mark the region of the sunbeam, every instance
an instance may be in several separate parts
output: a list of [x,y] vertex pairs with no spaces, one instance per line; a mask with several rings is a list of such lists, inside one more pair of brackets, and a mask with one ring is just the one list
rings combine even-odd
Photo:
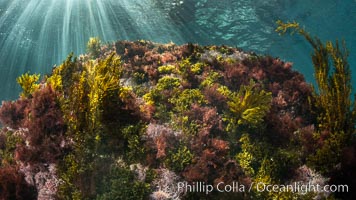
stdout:
[[100,38],[105,42],[123,39],[130,40],[147,39],[163,43],[173,41],[180,43],[184,41],[179,31],[174,26],[157,8],[153,7],[149,0],[124,0],[120,1],[110,0],[105,1],[97,0],[48,0],[44,1],[32,0],[28,1],[20,0],[14,0],[10,2],[0,2],[0,7],[2,10],[0,17],[0,27],[1,33],[0,42],[1,78],[2,82],[6,84],[1,86],[1,92],[9,95],[5,95],[5,98],[16,96],[18,91],[15,81],[15,77],[26,71],[48,73],[53,65],[62,61],[71,52],[80,53],[84,53],[86,44],[90,36],[96,36]]

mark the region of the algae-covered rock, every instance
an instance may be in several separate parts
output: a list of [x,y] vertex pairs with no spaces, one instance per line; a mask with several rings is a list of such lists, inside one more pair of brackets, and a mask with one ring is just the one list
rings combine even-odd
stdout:
[[[148,41],[118,41],[111,45],[97,47],[100,43],[96,40],[89,43],[90,54],[75,58],[71,54],[67,60],[57,67],[33,89],[28,89],[17,101],[4,103],[0,110],[0,120],[4,127],[0,139],[23,130],[19,141],[11,151],[6,150],[6,143],[0,143],[1,167],[6,166],[5,154],[15,160],[20,167],[19,174],[27,172],[27,176],[38,177],[27,183],[37,187],[38,195],[42,196],[49,184],[54,184],[56,196],[61,199],[110,199],[221,198],[240,198],[244,199],[272,197],[279,195],[298,199],[300,194],[281,191],[274,193],[261,193],[254,187],[250,190],[220,193],[220,186],[236,184],[249,188],[255,180],[270,184],[281,184],[290,182],[295,179],[301,166],[305,165],[308,155],[312,149],[306,137],[312,137],[317,116],[313,110],[313,89],[304,79],[303,75],[293,70],[290,63],[268,56],[261,56],[225,46],[202,46],[195,44],[178,45],[172,44],[159,44]],[[179,183],[190,184],[201,184],[215,188],[210,191],[190,190],[188,186],[177,189]],[[52,178],[40,184],[39,173]]]

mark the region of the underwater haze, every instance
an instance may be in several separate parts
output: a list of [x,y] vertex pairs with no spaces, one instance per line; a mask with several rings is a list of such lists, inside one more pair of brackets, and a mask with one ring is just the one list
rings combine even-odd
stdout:
[[356,57],[356,0],[256,0],[252,1],[236,0],[89,0],[0,0],[0,100],[17,99],[20,89],[16,82],[16,78],[25,72],[46,74],[50,73],[53,66],[62,62],[70,52],[77,54],[85,53],[86,43],[90,37],[97,36],[104,42],[112,42],[118,40],[137,40],[142,39],[162,43],[172,42],[179,44],[191,42],[203,45],[216,44],[223,44],[262,54],[268,54],[294,63],[294,68],[304,74],[308,81],[312,82],[313,68],[310,59],[311,47],[300,37],[281,37],[274,31],[276,27],[275,21],[279,19],[286,21],[297,21],[309,31],[312,35],[316,35],[324,41],[329,40],[344,39],[350,51],[349,62],[353,71],[353,86],[356,87],[355,75]]

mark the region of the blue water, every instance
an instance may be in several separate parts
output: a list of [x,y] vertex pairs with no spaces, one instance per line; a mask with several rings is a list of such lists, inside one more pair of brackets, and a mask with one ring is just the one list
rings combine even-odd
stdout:
[[252,1],[242,0],[0,0],[0,100],[16,99],[20,90],[16,83],[16,77],[25,72],[38,73],[49,73],[54,64],[58,64],[72,51],[77,54],[84,53],[86,43],[91,36],[98,36],[104,41],[108,42],[118,40],[133,40],[144,39],[162,43],[171,42],[178,44],[190,42],[202,44],[224,44],[238,47],[261,54],[269,54],[294,63],[294,68],[304,74],[308,81],[312,82],[313,70],[310,59],[310,46],[300,37],[280,36],[274,32],[276,19],[295,20],[301,24],[312,34],[317,35],[323,40],[345,39],[350,52],[349,62],[354,73],[353,84],[356,89],[356,0],[256,0]]

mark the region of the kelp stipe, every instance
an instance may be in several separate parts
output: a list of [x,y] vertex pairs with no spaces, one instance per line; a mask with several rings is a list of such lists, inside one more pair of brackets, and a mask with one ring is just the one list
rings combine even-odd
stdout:
[[355,106],[352,105],[351,95],[352,91],[351,82],[351,73],[349,65],[347,61],[348,52],[344,41],[341,48],[337,40],[334,44],[329,41],[323,44],[319,38],[313,37],[295,22],[291,23],[284,23],[281,21],[277,21],[278,27],[276,31],[283,34],[290,30],[303,36],[310,43],[313,48],[312,58],[317,88],[314,92],[314,99],[313,103],[316,109],[318,125],[315,138],[319,138],[319,142],[318,149],[315,155],[311,156],[310,160],[313,165],[320,170],[325,173],[329,172],[340,160],[341,151],[343,147],[348,145],[350,138],[355,131],[355,127],[356,123],[355,118]]

